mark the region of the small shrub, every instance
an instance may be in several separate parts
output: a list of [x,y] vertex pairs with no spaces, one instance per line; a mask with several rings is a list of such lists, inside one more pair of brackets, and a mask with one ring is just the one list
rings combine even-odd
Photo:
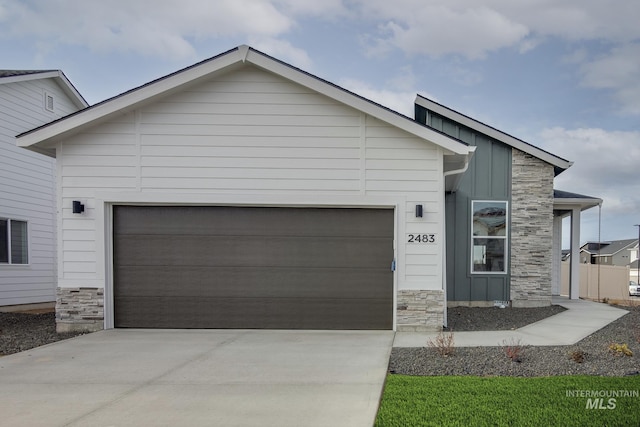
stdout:
[[624,355],[627,356],[631,356],[634,354],[633,353],[626,343],[622,344],[616,343],[611,343],[608,348],[611,353],[615,356],[620,356]]
[[514,362],[518,362],[519,363],[523,361],[525,347],[522,343],[520,339],[511,338],[509,341],[503,339],[502,349],[506,356]]
[[583,351],[578,349],[579,350],[573,350],[573,351],[569,353],[569,358],[575,362],[578,363],[583,363],[586,359],[587,353]]
[[605,296],[602,300],[603,303],[608,304],[609,302],[609,298],[606,297]]
[[427,344],[428,347],[435,348],[439,355],[443,357],[451,356],[455,354],[454,339],[453,331],[446,333],[442,331],[433,339],[428,339]]

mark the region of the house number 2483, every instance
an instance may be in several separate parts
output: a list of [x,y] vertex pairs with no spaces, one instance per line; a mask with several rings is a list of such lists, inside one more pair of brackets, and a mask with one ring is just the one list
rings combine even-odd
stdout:
[[407,242],[410,243],[421,243],[425,244],[434,243],[436,242],[436,238],[435,234],[407,234]]

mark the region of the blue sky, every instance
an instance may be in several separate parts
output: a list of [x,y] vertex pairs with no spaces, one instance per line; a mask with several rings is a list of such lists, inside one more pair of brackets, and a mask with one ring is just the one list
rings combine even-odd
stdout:
[[[603,198],[601,239],[608,240],[636,237],[640,220],[640,27],[640,3],[636,0],[321,0],[179,0],[0,0],[0,49],[3,69],[62,69],[91,105],[92,104],[244,43],[410,116],[416,92],[575,163],[572,167],[556,178],[556,188]],[[582,241],[598,239],[598,209],[583,214]]]

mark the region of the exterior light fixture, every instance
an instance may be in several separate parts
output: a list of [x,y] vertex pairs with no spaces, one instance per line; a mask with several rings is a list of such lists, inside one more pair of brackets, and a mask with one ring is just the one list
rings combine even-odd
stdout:
[[423,205],[419,204],[417,206],[416,204],[415,216],[419,218],[422,218],[423,216]]
[[80,214],[84,212],[85,208],[84,203],[83,205],[80,201],[74,200],[73,203],[73,210],[72,210],[74,214]]

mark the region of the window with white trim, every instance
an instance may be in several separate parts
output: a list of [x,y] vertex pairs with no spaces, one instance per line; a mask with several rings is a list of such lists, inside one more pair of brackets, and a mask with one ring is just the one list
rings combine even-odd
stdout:
[[506,201],[472,201],[472,211],[471,266],[471,273],[492,273],[503,274],[507,272],[507,249],[508,205]]
[[13,219],[0,218],[0,264],[28,264],[28,225],[26,221],[13,220]]

